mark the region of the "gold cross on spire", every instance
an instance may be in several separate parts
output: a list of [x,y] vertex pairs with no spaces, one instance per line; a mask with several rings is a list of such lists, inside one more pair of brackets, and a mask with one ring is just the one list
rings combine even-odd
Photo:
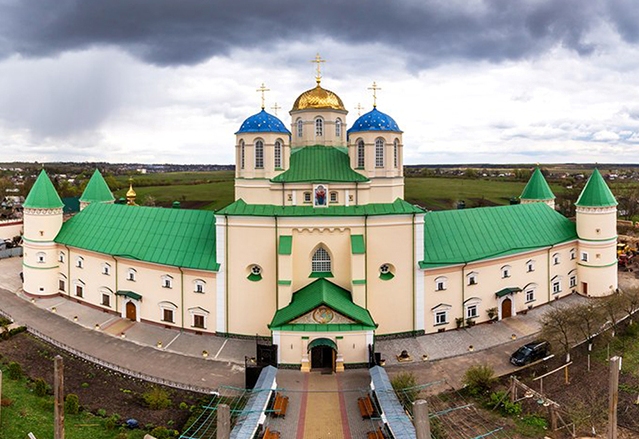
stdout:
[[275,111],[274,112],[275,116],[277,116],[277,114],[278,110],[282,108],[283,107],[278,106],[277,102],[270,108]]
[[270,91],[270,89],[266,88],[264,84],[265,83],[262,83],[260,88],[259,88],[255,91],[260,92],[261,92],[261,109],[264,110],[265,108],[265,93],[266,91]]
[[309,61],[317,64],[316,71],[316,78],[315,78],[318,85],[320,84],[321,80],[321,71],[320,67],[322,62],[323,63],[327,61],[323,59],[322,59],[319,54],[320,53],[317,53],[315,58],[316,59]]
[[367,88],[370,90],[373,90],[374,108],[376,108],[376,102],[377,96],[376,94],[377,90],[381,90],[381,88],[377,86],[376,82],[374,81],[371,87]]
[[358,116],[361,116],[361,110],[365,109],[363,108],[365,107],[362,107],[361,103],[357,103],[359,104],[354,108],[357,110],[358,110]]

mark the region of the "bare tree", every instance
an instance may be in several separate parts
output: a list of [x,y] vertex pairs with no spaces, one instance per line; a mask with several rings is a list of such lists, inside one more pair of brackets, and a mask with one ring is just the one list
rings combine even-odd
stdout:
[[593,337],[599,330],[605,321],[605,316],[600,306],[592,301],[588,301],[571,307],[570,310],[574,315],[576,328],[583,340],[591,341]]
[[635,312],[639,310],[639,289],[635,288],[630,289],[621,291],[620,295],[622,300],[620,300],[623,311],[625,312],[629,320],[629,324],[633,324],[633,316]]
[[546,313],[541,319],[542,329],[542,336],[547,339],[552,343],[559,344],[562,348],[566,358],[566,362],[570,362],[570,348],[575,344],[578,333],[576,329],[577,325],[577,321],[573,307],[561,308],[554,309]]
[[609,324],[612,328],[612,336],[614,337],[616,333],[618,333],[620,318],[620,310],[623,310],[623,299],[621,293],[615,293],[602,299],[601,304],[601,308],[607,320],[606,324]]

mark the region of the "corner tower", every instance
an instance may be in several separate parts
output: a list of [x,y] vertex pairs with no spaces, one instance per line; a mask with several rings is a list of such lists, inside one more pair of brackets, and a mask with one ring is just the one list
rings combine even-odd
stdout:
[[538,202],[542,202],[548,204],[551,208],[555,209],[555,196],[544,177],[540,169],[537,167],[532,174],[520,197],[521,203],[526,204]]
[[24,281],[23,288],[26,293],[39,296],[50,296],[58,293],[58,271],[59,263],[56,244],[54,240],[61,228],[63,220],[63,204],[46,172],[42,170],[24,202],[24,254],[23,261]]
[[103,203],[114,203],[115,199],[105,180],[97,168],[96,169],[84,190],[82,195],[80,198],[80,210],[82,210],[89,204],[94,202]]
[[617,289],[617,256],[616,252],[617,236],[616,222],[617,218],[617,202],[599,171],[595,169],[587,182],[576,203],[576,223],[579,240],[578,249],[578,265],[579,293],[588,296],[606,296]]

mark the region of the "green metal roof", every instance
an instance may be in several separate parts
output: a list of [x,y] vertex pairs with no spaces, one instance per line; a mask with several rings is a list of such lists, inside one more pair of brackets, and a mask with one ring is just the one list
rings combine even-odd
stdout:
[[142,299],[142,295],[139,294],[129,290],[117,290],[116,295],[132,298],[132,299],[140,301]]
[[107,184],[98,169],[96,169],[88,183],[80,199],[81,202],[91,203],[92,202],[113,202],[115,199]]
[[220,268],[216,260],[215,216],[213,212],[198,210],[172,209],[99,203],[91,203],[82,211],[64,223],[55,241],[61,244],[106,254],[161,264],[189,268],[216,271]]
[[[290,304],[276,312],[270,325],[270,329],[281,329],[284,325],[288,325],[293,320],[313,310],[322,305],[324,305],[345,316],[351,319],[358,325],[363,325],[369,329],[373,329],[377,326],[368,311],[352,302],[351,293],[324,278],[320,278],[294,293]],[[327,323],[323,324],[312,325],[324,328],[316,330],[330,330],[326,328],[334,325]]]
[[575,224],[544,203],[527,204],[434,212],[427,213],[424,217],[424,260],[419,263],[421,268],[428,268],[465,263],[493,257],[504,256],[577,239]]
[[62,208],[64,205],[44,169],[42,169],[27,197],[24,203],[23,207],[28,208],[46,208],[51,209]]
[[307,216],[311,217],[316,216],[367,216],[424,213],[424,210],[405,201],[398,198],[394,203],[373,203],[364,205],[350,206],[331,206],[324,208],[315,208],[309,205],[297,206],[280,206],[261,204],[248,204],[241,199],[218,211],[216,213],[220,215],[241,216],[269,216],[294,217]]
[[508,287],[496,292],[496,297],[502,297],[507,295],[510,294],[522,291],[522,289],[517,287]]
[[365,244],[363,235],[351,235],[351,250],[352,254],[364,254],[365,252]]
[[279,238],[278,254],[283,255],[290,255],[292,252],[292,236],[290,235],[281,235]]
[[315,182],[319,183],[340,182],[362,182],[369,181],[369,179],[351,168],[349,156],[343,150],[329,146],[314,145],[301,148],[293,151],[290,157],[290,168],[272,179],[271,182],[284,182],[288,183],[297,182]]
[[336,343],[332,340],[325,338],[319,338],[314,340],[313,340],[308,344],[307,351],[309,351],[313,348],[315,347],[324,346],[329,347],[336,351],[337,351],[337,347]]
[[576,203],[576,206],[592,207],[602,207],[615,206],[618,204],[614,196],[605,182],[599,171],[595,168],[580,195]]
[[536,168],[532,174],[519,199],[536,200],[548,200],[555,199],[555,195],[553,193],[539,168]]
[[274,330],[297,332],[339,332],[362,331],[369,331],[375,328],[367,325],[355,324],[289,324],[281,325],[276,328],[270,328]]

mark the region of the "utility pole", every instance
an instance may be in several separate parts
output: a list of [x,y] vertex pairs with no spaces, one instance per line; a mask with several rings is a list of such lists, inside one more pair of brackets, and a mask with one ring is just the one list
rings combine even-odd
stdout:
[[617,439],[617,413],[618,395],[619,373],[621,366],[621,357],[615,356],[610,358],[609,367],[609,401],[608,424],[608,439]]
[[230,439],[230,409],[229,405],[225,404],[220,404],[217,408],[217,430],[216,439]]
[[431,437],[430,423],[428,409],[427,401],[419,399],[413,403],[413,412],[416,434],[416,439],[430,439]]
[[64,385],[63,358],[58,354],[54,359],[54,439],[64,439]]

